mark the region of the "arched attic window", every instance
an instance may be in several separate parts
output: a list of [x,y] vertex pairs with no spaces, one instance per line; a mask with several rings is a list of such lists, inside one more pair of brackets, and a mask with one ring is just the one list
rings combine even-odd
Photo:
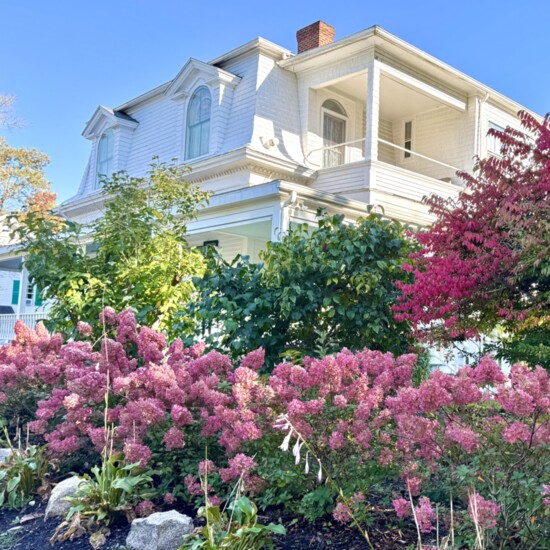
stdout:
[[101,137],[98,144],[96,174],[96,187],[100,184],[102,179],[111,177],[114,169],[114,131],[110,129],[104,132]]
[[323,145],[324,149],[323,162],[323,167],[334,167],[344,164],[345,160],[345,145],[337,146],[346,142],[346,129],[347,115],[342,105],[333,99],[328,99],[322,104],[323,122]]
[[194,91],[189,102],[187,114],[186,155],[186,159],[190,159],[205,155],[209,153],[210,137],[211,106],[211,97],[210,92],[206,86],[201,86]]

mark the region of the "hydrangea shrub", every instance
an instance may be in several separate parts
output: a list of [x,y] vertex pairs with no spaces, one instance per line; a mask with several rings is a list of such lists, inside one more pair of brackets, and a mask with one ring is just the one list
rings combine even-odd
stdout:
[[[62,457],[89,447],[100,451],[104,444],[104,410],[108,402],[107,422],[113,426],[115,447],[125,453],[127,461],[144,465],[186,452],[191,459],[179,481],[189,497],[202,497],[201,479],[208,470],[209,496],[216,501],[236,482],[266,505],[274,503],[290,505],[299,497],[304,508],[314,504],[325,510],[334,510],[335,519],[343,522],[360,512],[368,517],[369,494],[377,484],[383,484],[398,518],[413,517],[422,533],[433,530],[437,503],[443,511],[452,497],[457,537],[461,526],[475,524],[488,533],[487,540],[536,542],[536,536],[547,536],[548,505],[550,424],[550,384],[547,370],[517,363],[506,376],[492,358],[486,355],[476,366],[463,367],[455,376],[437,370],[416,387],[411,380],[417,358],[412,353],[400,356],[367,350],[352,353],[348,349],[322,359],[306,358],[302,365],[282,362],[268,375],[259,375],[264,359],[263,349],[253,351],[236,367],[227,356],[214,351],[207,353],[203,344],[185,347],[179,339],[168,345],[164,335],[138,323],[130,309],[119,313],[107,307],[100,316],[107,335],[97,343],[88,339],[91,332],[85,322],[78,325],[82,340],[63,343],[58,335],[49,336],[40,326],[33,332],[19,324],[14,342],[0,349],[0,374],[4,402],[34,386],[46,395],[38,404],[30,429],[45,436],[50,454]],[[286,419],[286,435],[276,421],[282,415]],[[173,494],[173,487],[162,487],[165,493]],[[449,529],[448,517],[439,519]],[[208,461],[202,460],[208,445]]]

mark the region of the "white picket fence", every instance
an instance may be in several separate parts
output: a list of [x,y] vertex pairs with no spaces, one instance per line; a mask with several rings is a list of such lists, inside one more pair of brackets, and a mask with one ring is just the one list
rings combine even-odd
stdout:
[[23,313],[18,315],[16,314],[0,314],[0,344],[8,343],[14,338],[14,329],[16,321],[19,319],[29,327],[33,329],[39,321],[47,318],[47,313]]

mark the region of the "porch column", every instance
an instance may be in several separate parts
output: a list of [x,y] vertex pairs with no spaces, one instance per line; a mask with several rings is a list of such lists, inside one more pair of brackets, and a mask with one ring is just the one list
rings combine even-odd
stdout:
[[28,282],[29,278],[28,276],[28,272],[25,266],[24,259],[22,257],[21,277],[20,282],[19,296],[19,300],[17,306],[17,319],[20,319],[21,314],[25,313],[26,309],[26,298]]
[[373,57],[369,62],[367,68],[368,72],[368,76],[366,106],[366,124],[365,147],[365,161],[378,160],[379,113],[380,103],[380,70],[379,63]]

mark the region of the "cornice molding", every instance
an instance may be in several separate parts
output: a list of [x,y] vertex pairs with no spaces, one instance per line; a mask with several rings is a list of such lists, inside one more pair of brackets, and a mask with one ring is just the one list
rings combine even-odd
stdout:
[[195,59],[191,58],[183,67],[164,92],[166,96],[176,101],[181,101],[187,98],[196,82],[202,79],[208,86],[213,87],[223,85],[234,87],[240,82],[241,78],[227,71]]
[[114,110],[104,106],[100,105],[95,111],[91,118],[86,124],[82,134],[87,139],[93,139],[99,137],[107,128],[125,128],[133,130],[139,125],[139,122],[124,113]]

